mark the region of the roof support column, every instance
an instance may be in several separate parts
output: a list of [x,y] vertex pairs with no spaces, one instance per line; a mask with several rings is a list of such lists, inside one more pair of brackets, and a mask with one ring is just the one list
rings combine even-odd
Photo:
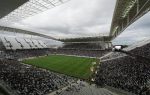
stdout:
[[121,27],[122,29],[120,30],[123,30],[124,26],[123,22],[121,22]]
[[127,24],[129,24],[130,20],[130,16],[128,14],[127,20]]
[[137,15],[139,12],[139,0],[137,0]]

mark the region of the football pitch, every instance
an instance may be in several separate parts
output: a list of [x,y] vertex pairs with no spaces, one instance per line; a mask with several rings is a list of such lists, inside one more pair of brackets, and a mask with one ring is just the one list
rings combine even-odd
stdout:
[[42,57],[31,59],[29,59],[23,60],[23,63],[35,66],[41,68],[45,69],[59,73],[65,74],[71,76],[83,79],[87,79],[92,75],[91,68],[92,67],[96,66],[96,62],[97,64],[99,60],[95,58],[88,58],[78,57],[72,56],[56,55],[51,55],[43,57]]

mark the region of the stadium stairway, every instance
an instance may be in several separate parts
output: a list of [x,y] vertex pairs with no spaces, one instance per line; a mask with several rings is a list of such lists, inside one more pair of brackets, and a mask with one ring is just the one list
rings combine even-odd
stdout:
[[123,89],[118,89],[113,87],[107,86],[105,86],[106,89],[112,92],[117,94],[118,95],[136,95],[136,94],[122,90]]
[[120,92],[119,94],[118,92],[116,93],[115,94],[116,90],[112,89],[110,91],[110,87],[109,89],[105,88],[99,88],[94,85],[91,85],[85,82],[81,82],[83,83],[76,83],[61,89],[52,93],[51,93],[47,95],[133,95],[131,94],[125,94]]

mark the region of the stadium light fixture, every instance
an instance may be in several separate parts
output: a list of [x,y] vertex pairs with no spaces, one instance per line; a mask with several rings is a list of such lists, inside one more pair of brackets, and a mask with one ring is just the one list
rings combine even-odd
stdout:
[[55,7],[64,3],[68,1],[71,1],[69,0],[29,0],[29,1],[18,8],[10,13],[10,14],[7,15],[1,19],[0,20],[0,24],[6,23],[8,24],[13,22],[17,22],[29,17],[33,16],[39,13],[43,12],[47,10]]

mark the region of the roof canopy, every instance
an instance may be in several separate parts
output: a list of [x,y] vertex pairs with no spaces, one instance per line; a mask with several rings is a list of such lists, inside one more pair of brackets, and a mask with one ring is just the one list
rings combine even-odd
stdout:
[[[1,12],[4,13],[6,12],[3,10],[10,10],[13,12],[7,11],[7,14],[9,15],[4,14],[7,15],[1,19],[0,22],[4,24],[5,25],[9,24],[13,22],[17,22],[24,19],[28,17],[30,17],[45,11],[49,9],[53,8],[66,2],[70,0],[2,0],[2,3],[0,3],[0,10],[1,8],[0,14]],[[26,1],[29,1],[24,4],[23,3]],[[3,5],[3,1],[5,1],[4,3]],[[21,5],[22,3],[23,5]],[[12,11],[13,10],[15,11]]]
[[15,9],[19,7],[21,5],[28,1],[29,0],[1,0],[0,3],[0,18],[1,18],[5,16]]
[[6,32],[4,31],[17,33],[27,34],[31,35],[38,36],[50,39],[56,40],[56,39],[47,35],[42,34],[30,31],[28,31],[20,29],[12,28],[8,27],[0,26],[0,32],[4,32],[2,31]]
[[[150,11],[150,0],[117,0],[116,7],[114,13],[111,27],[109,36],[97,37],[89,37],[79,38],[65,39],[61,39],[58,41],[69,42],[79,42],[98,41],[109,41],[115,38],[116,37],[121,33],[130,25],[145,14]],[[50,8],[52,8],[65,2],[70,0],[2,0],[0,4],[0,22],[4,23],[7,22],[9,23],[18,21],[30,16],[32,16],[44,11]],[[32,35],[39,36],[50,39],[59,40],[54,38],[43,34],[37,33],[30,31],[23,30],[19,29],[6,27],[0,26],[0,30],[12,32],[23,33]]]
[[110,36],[113,36],[114,39],[116,37],[121,33],[130,25],[138,19],[148,12],[149,12],[150,8],[150,0],[117,0],[116,7],[115,9],[113,18],[110,32]]

